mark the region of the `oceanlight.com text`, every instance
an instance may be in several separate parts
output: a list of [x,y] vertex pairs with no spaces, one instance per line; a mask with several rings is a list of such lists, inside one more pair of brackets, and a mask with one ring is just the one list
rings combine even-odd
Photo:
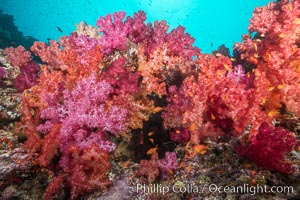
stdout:
[[293,186],[281,186],[253,185],[245,184],[238,186],[222,186],[215,184],[199,184],[199,185],[192,183],[183,184],[181,181],[180,183],[169,186],[164,185],[160,184],[148,184],[150,185],[142,184],[136,184],[136,192],[141,192],[147,194],[153,193],[157,193],[163,194],[171,192],[178,193],[221,193],[244,194],[248,194],[255,195],[260,193],[271,194],[278,193],[282,193],[286,194],[295,192]]

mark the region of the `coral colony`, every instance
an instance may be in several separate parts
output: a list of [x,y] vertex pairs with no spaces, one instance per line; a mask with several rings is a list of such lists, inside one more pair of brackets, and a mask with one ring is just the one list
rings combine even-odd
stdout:
[[[111,161],[120,145],[141,147],[143,152],[135,152],[135,156],[124,158],[122,162],[133,160],[139,164],[135,174],[142,182],[139,189],[146,189],[145,183],[152,184],[172,177],[175,171],[180,167],[179,163],[182,156],[175,149],[179,146],[186,147],[183,154],[190,157],[204,154],[210,149],[207,140],[226,142],[230,141],[240,157],[264,169],[292,175],[297,169],[287,155],[291,152],[299,152],[299,131],[294,127],[289,126],[284,122],[288,116],[300,117],[300,0],[289,1],[285,0],[277,3],[271,2],[267,6],[255,9],[249,27],[250,34],[243,35],[243,42],[234,44],[234,57],[229,57],[217,52],[213,54],[202,54],[199,48],[193,46],[194,39],[181,26],[170,31],[166,21],[157,21],[145,25],[146,15],[141,11],[125,18],[125,13],[121,11],[99,18],[96,27],[80,23],[71,35],[62,37],[57,41],[52,40],[47,44],[43,42],[35,42],[29,52],[21,46],[14,48],[5,48],[4,53],[8,63],[0,67],[1,86],[10,78],[21,98],[20,103],[21,117],[15,129],[18,134],[26,134],[26,139],[23,148],[32,154],[32,163],[37,167],[48,171],[51,177],[44,195],[44,199],[50,199],[62,189],[69,191],[71,199],[75,199],[85,194],[110,188],[112,182],[108,175],[112,167]],[[161,148],[166,142],[176,146],[171,148]]]

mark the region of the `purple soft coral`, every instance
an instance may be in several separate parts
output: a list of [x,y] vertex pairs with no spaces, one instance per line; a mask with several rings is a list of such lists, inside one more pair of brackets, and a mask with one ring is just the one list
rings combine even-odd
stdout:
[[70,159],[69,150],[70,146],[75,145],[81,149],[90,147],[93,144],[97,144],[99,148],[105,150],[103,151],[112,152],[115,148],[115,144],[109,140],[110,138],[109,134],[117,134],[126,130],[127,110],[114,105],[107,107],[105,103],[113,92],[114,91],[111,85],[105,81],[98,81],[95,75],[93,75],[88,78],[79,81],[76,86],[72,91],[66,90],[64,92],[64,100],[63,104],[50,106],[41,112],[41,117],[47,122],[37,127],[38,130],[47,133],[52,126],[57,123],[61,123],[62,124],[59,135],[60,141],[60,149],[62,153],[62,158],[60,163],[63,169],[64,169]]
[[171,175],[172,175],[174,171],[175,171],[178,166],[177,157],[175,152],[166,152],[165,154],[165,158],[163,159],[158,160],[158,165],[160,170],[160,174],[162,179],[166,179]]
[[236,66],[235,65],[233,71],[229,72],[227,75],[227,77],[229,77],[233,79],[237,82],[246,85],[246,89],[252,88],[253,87],[253,83],[254,77],[253,73],[248,73],[247,76],[244,69],[241,64]]
[[246,77],[245,71],[243,67],[241,66],[243,65],[237,65],[236,67],[235,65],[233,71],[229,72],[227,76],[228,77],[232,78],[233,79],[237,82],[239,83],[243,83],[245,81]]

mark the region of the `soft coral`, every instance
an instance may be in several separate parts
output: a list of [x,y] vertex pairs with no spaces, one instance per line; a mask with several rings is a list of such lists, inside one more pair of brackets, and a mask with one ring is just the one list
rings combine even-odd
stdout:
[[276,127],[274,128],[264,121],[260,126],[258,134],[254,135],[249,138],[249,144],[241,146],[237,148],[240,154],[246,157],[250,160],[257,164],[257,165],[267,169],[281,172],[287,174],[293,172],[293,168],[291,163],[285,157],[287,153],[291,152],[296,143],[295,135],[291,133],[287,130],[281,127]]

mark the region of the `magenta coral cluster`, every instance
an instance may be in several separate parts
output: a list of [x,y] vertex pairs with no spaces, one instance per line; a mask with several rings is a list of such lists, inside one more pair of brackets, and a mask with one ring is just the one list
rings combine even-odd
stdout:
[[20,66],[20,73],[16,78],[14,82],[14,85],[16,89],[18,92],[22,92],[26,89],[30,88],[35,85],[36,85],[38,78],[38,73],[40,69],[38,64],[34,62],[29,62],[25,64]]
[[186,128],[177,128],[173,129],[170,133],[170,139],[175,142],[182,143],[187,143],[190,139],[190,133],[188,129]]
[[285,129],[281,127],[273,127],[266,123],[262,123],[260,127],[259,126],[259,131],[257,135],[251,137],[246,145],[238,148],[239,150],[238,152],[243,156],[245,156],[258,165],[267,169],[277,171],[284,173],[290,173],[294,170],[292,165],[290,161],[285,158],[286,154],[292,151],[293,148],[296,144],[295,136]]
[[116,50],[126,50],[128,47],[128,39],[135,43],[143,43],[146,47],[146,51],[148,55],[155,49],[162,44],[166,43],[168,50],[171,55],[182,55],[190,59],[201,51],[197,47],[193,47],[194,40],[189,34],[185,33],[184,27],[180,26],[169,33],[167,33],[169,27],[165,21],[155,22],[153,28],[150,22],[147,26],[145,23],[146,17],[145,13],[141,11],[134,14],[134,18],[129,17],[128,16],[124,22],[125,12],[121,12],[113,13],[113,16],[109,14],[105,17],[100,17],[96,24],[99,28],[103,35],[100,40],[100,43],[103,49],[103,53],[107,54],[111,53]]
[[[31,60],[31,53],[20,47],[15,49],[9,48],[4,52],[11,64],[20,70],[20,74],[15,80],[15,86],[18,92],[22,92],[21,109],[21,122],[17,129],[28,137],[23,147],[37,156],[36,165],[51,170],[55,177],[46,190],[45,199],[50,199],[64,187],[69,191],[71,200],[90,192],[106,189],[111,183],[108,174],[112,166],[111,159],[120,146],[132,144],[143,149],[141,158],[122,158],[129,162],[131,160],[140,161],[137,175],[148,182],[152,182],[172,176],[178,167],[178,155],[174,149],[186,145],[185,154],[199,155],[199,150],[188,150],[189,143],[198,144],[203,142],[208,138],[218,141],[227,141],[233,138],[239,139],[241,135],[248,134],[247,140],[239,148],[240,154],[262,167],[284,173],[293,173],[293,166],[284,156],[296,147],[296,138],[289,127],[273,127],[272,122],[277,119],[282,118],[289,112],[299,117],[299,72],[300,56],[299,39],[300,10],[297,1],[281,1],[256,10],[249,28],[249,32],[258,31],[258,36],[243,35],[244,43],[237,43],[234,48],[235,54],[234,58],[218,53],[214,55],[202,54],[199,48],[193,46],[194,40],[181,26],[170,31],[166,21],[157,21],[146,24],[146,14],[141,11],[126,19],[123,11],[98,18],[97,27],[85,26],[68,36],[61,37],[59,41],[35,42],[30,50],[44,62],[39,65]],[[167,150],[161,147],[167,143],[175,144],[175,148]],[[3,79],[6,73],[0,67],[0,73]],[[265,17],[269,23],[262,22]],[[279,27],[280,23],[286,26]]]

